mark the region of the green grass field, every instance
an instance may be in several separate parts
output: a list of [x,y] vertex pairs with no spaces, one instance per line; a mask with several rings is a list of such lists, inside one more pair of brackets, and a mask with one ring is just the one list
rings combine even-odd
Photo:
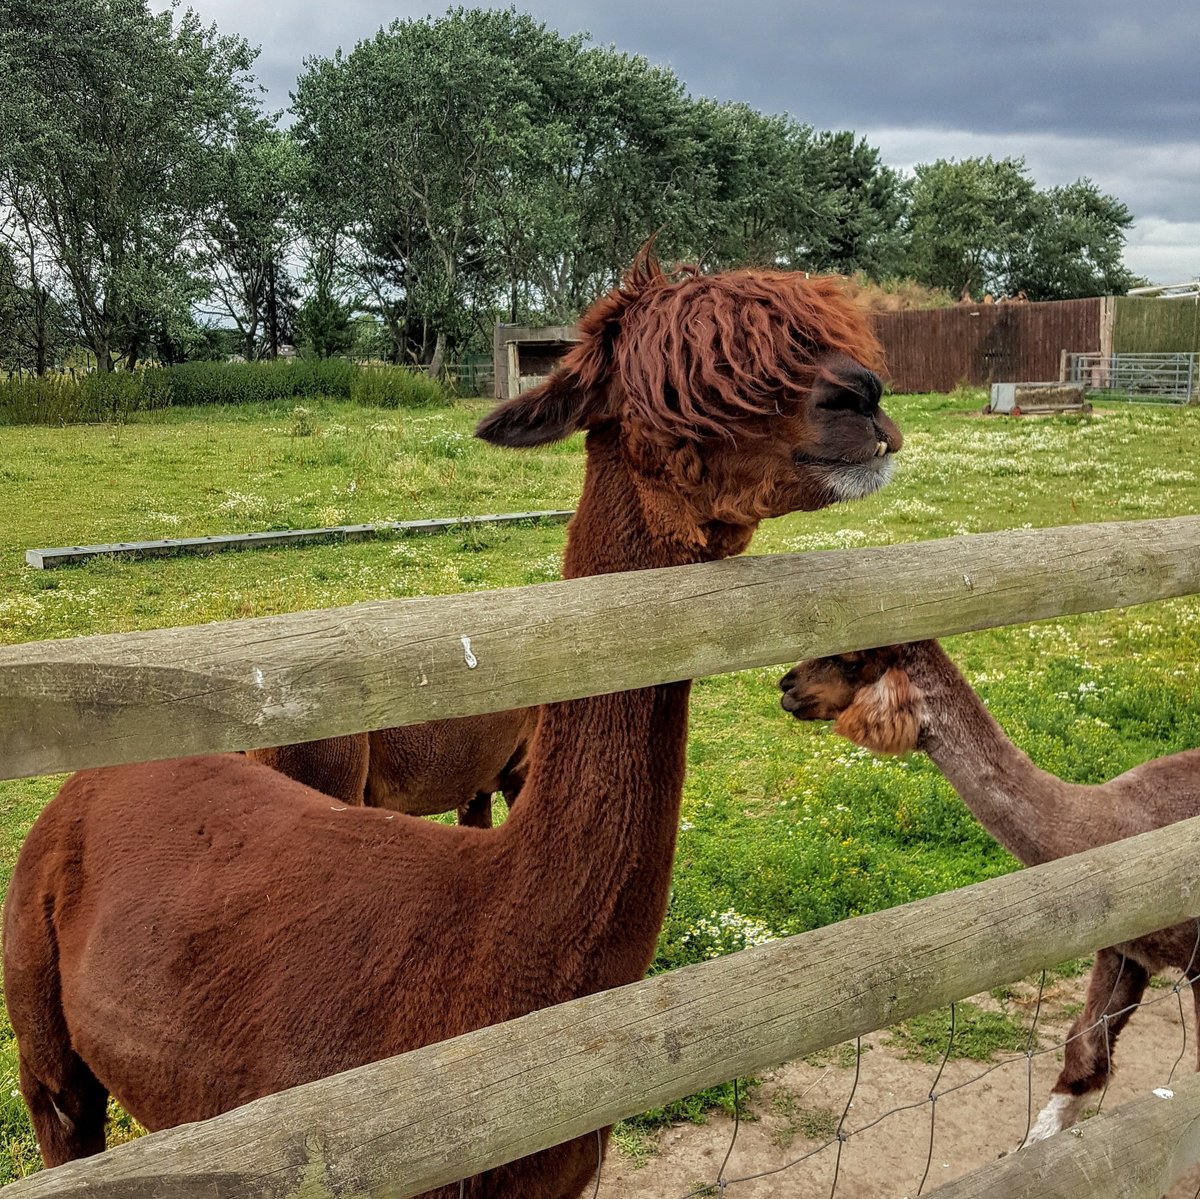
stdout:
[[[583,473],[580,439],[550,449],[518,452],[492,449],[469,436],[484,402],[404,411],[308,401],[309,418],[294,418],[290,406],[165,411],[122,425],[0,428],[0,642],[16,642],[260,615],[382,597],[446,593],[556,579],[564,536],[563,526],[479,529],[463,535],[124,563],[100,562],[49,572],[26,569],[22,552],[33,547],[573,506]],[[881,760],[784,715],[777,703],[779,667],[701,680],[694,689],[690,763],[673,894],[655,968],[668,968],[1006,872],[1015,864],[977,825],[925,759]],[[992,530],[1200,512],[1200,409],[1125,407],[1088,416],[1018,420],[978,417],[981,396],[894,397],[887,404],[908,438],[893,485],[865,502],[772,521],[755,538],[752,553],[866,546]],[[1182,600],[951,639],[947,644],[1010,733],[1045,768],[1077,781],[1099,781],[1148,758],[1200,745],[1200,600]],[[6,882],[23,836],[60,779],[0,782],[0,884]],[[15,1085],[10,1037],[0,1057],[0,1181],[29,1169],[37,1162]]]

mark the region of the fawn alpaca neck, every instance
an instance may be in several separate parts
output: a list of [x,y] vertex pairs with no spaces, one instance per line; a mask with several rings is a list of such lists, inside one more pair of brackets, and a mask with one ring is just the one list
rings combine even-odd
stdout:
[[919,747],[929,755],[982,825],[1022,863],[1032,865],[1081,851],[1097,843],[1094,828],[1086,816],[1086,787],[1065,782],[1039,768],[1011,742],[961,673],[937,643],[924,643],[920,654],[907,664],[908,673],[922,693],[926,711]]
[[[689,682],[681,682],[548,705],[542,712],[525,789],[505,828],[513,834],[515,906],[536,929],[538,942],[554,946],[556,988],[565,998],[640,978],[651,961],[667,902],[684,775]],[[663,538],[648,520],[636,482],[613,431],[595,431],[588,437],[588,464],[583,494],[569,530],[564,572],[568,577],[669,566],[697,560],[695,549]]]

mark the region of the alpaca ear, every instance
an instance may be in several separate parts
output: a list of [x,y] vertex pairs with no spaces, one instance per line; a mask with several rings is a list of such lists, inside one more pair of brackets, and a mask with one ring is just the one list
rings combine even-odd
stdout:
[[636,265],[626,289],[616,288],[594,304],[579,322],[580,341],[567,352],[558,368],[543,384],[501,404],[479,423],[474,435],[492,444],[518,448],[556,442],[612,416],[610,395],[617,341],[628,305],[647,285],[661,278],[661,271],[649,257]]
[[574,370],[560,369],[539,386],[502,403],[480,421],[475,431],[476,436],[492,444],[510,447],[525,447],[546,444],[562,440],[594,421],[598,406],[595,390],[587,387]]

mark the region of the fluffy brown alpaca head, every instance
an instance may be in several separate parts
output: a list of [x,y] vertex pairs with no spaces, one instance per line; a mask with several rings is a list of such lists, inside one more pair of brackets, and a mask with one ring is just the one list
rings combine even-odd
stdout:
[[742,270],[705,277],[689,267],[667,275],[645,247],[622,285],[595,303],[579,322],[581,339],[564,358],[560,368],[543,385],[501,405],[480,423],[477,435],[495,444],[517,446],[550,443],[581,429],[615,431],[648,515],[657,514],[660,531],[704,544],[713,525],[752,527],[761,519],[871,494],[886,482],[903,438],[879,406],[881,351],[864,315],[849,302],[836,281],[782,272]]
[[834,720],[834,731],[857,744],[879,753],[902,754],[917,748],[925,715],[922,694],[903,667],[897,646],[884,648],[804,661],[796,665],[781,679],[782,706],[799,720]]

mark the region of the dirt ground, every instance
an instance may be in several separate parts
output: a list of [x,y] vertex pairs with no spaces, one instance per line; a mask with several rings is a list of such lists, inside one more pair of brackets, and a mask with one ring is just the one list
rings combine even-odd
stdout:
[[[751,1094],[749,1121],[743,1120],[724,1175],[729,1181],[781,1167],[828,1139],[843,1111],[854,1082],[854,1044],[769,1071]],[[924,1194],[1013,1150],[1025,1135],[1029,1091],[1027,1058],[1019,1057],[963,1089],[947,1094],[949,1088],[983,1073],[991,1062],[950,1060],[939,1083],[933,1155]],[[614,1146],[607,1156],[599,1189],[600,1199],[677,1199],[715,1180],[730,1145],[733,1122],[722,1113],[711,1117],[706,1125],[683,1125],[661,1131],[643,1165]],[[843,1199],[914,1199],[929,1153],[930,1105],[895,1114],[844,1142],[835,1194]],[[1151,989],[1123,1033],[1115,1056],[1118,1067],[1104,1101],[1104,1111],[1163,1086],[1183,1047],[1179,1006],[1172,991]],[[860,1078],[845,1126],[852,1131],[892,1109],[926,1098],[939,1066],[906,1058],[887,1031],[864,1038]],[[776,1174],[728,1187],[735,1199],[830,1199],[837,1146]],[[1086,988],[1086,977],[1059,981],[1048,991],[1039,1020],[1039,1044],[1045,1048],[1062,1041]],[[1033,1111],[1039,1111],[1061,1066],[1060,1050],[1035,1057],[1033,1065]],[[1185,996],[1187,1051],[1175,1074],[1195,1068],[1195,1043],[1190,996]],[[1168,1199],[1195,1199],[1200,1182],[1200,1169],[1177,1183]],[[982,1006],[995,1003],[985,995],[975,999]],[[1013,1057],[998,1053],[993,1063]]]

